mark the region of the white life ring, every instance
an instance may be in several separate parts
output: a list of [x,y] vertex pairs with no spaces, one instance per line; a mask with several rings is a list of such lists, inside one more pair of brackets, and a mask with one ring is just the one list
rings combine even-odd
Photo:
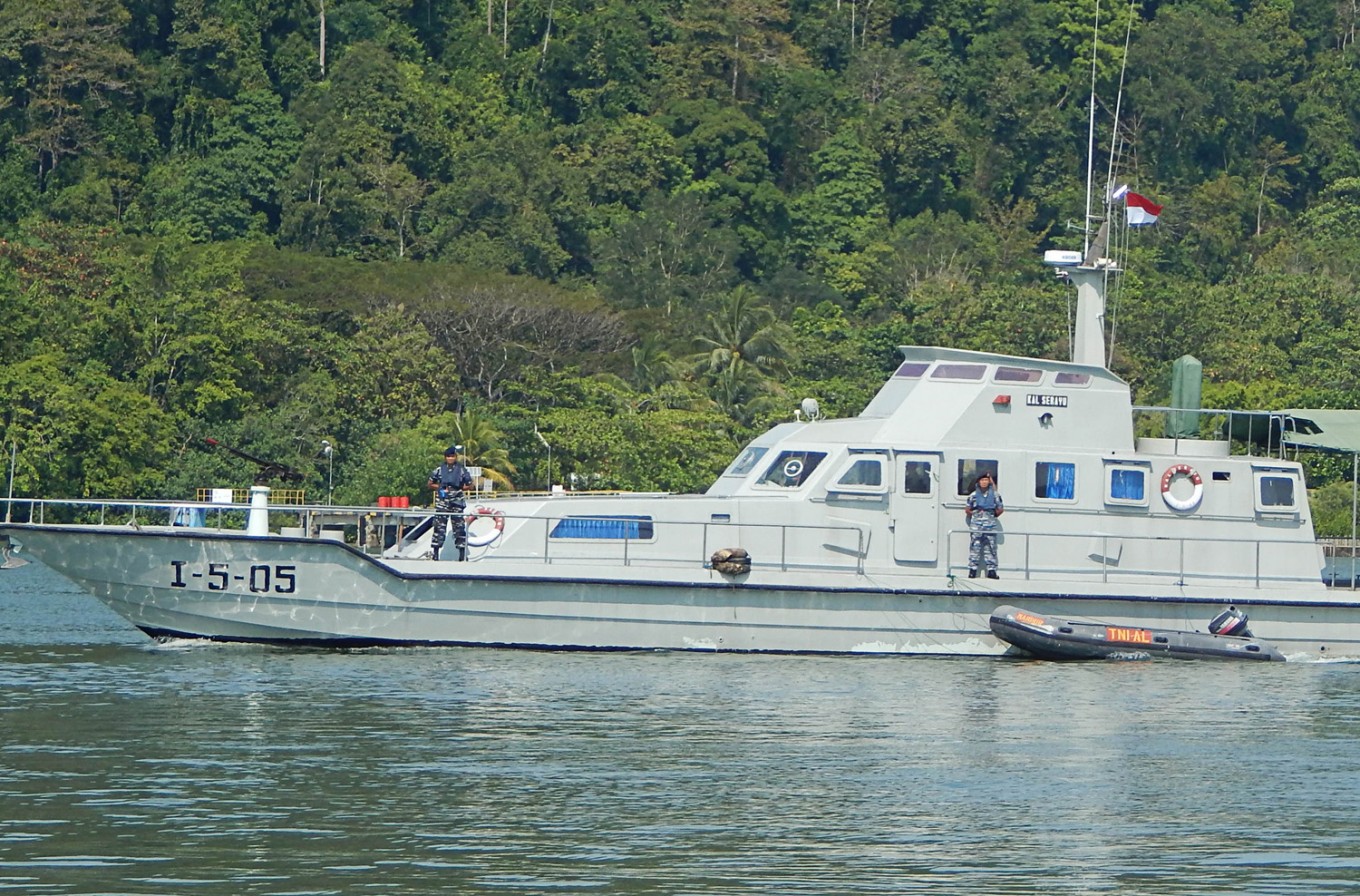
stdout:
[[[466,516],[465,521],[467,528],[467,544],[471,547],[482,547],[490,545],[499,539],[504,529],[505,521],[503,511],[497,510],[483,506],[478,506],[472,513]],[[491,519],[492,526],[485,534],[475,535],[471,528],[474,522],[483,518]]]
[[[1182,512],[1189,512],[1195,510],[1201,503],[1203,496],[1203,480],[1199,473],[1190,465],[1182,463],[1169,467],[1162,476],[1160,485],[1162,497],[1167,506],[1174,510]],[[1179,475],[1183,475],[1189,478],[1193,486],[1193,490],[1188,498],[1177,498],[1170,491],[1174,478]]]

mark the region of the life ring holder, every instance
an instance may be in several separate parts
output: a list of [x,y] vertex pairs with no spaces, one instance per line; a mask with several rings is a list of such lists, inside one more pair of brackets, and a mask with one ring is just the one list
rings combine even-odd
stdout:
[[[485,547],[491,545],[500,538],[505,526],[504,512],[483,506],[477,506],[474,511],[465,517],[465,524],[467,528],[467,546],[472,547]],[[492,520],[492,528],[485,534],[476,537],[471,531],[471,526],[476,520],[486,518]]]
[[[1201,475],[1189,464],[1182,463],[1171,466],[1163,473],[1160,484],[1162,498],[1168,507],[1179,512],[1191,512],[1198,508],[1203,499],[1203,481]],[[1193,490],[1188,498],[1177,498],[1171,492],[1171,485],[1177,475],[1183,475],[1189,478],[1193,486]]]

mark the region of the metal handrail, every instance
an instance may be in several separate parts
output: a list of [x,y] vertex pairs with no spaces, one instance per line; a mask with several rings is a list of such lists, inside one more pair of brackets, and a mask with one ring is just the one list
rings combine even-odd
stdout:
[[[866,536],[863,527],[850,525],[803,525],[783,523],[717,523],[710,521],[652,521],[653,529],[697,529],[698,537],[673,542],[689,546],[682,554],[671,555],[655,551],[640,554],[640,546],[662,542],[656,537],[645,539],[624,534],[618,540],[553,540],[550,535],[555,524],[572,516],[504,513],[505,521],[543,525],[542,555],[498,554],[500,558],[543,562],[586,559],[610,559],[609,548],[617,545],[622,553],[613,557],[624,565],[645,564],[707,564],[712,552],[733,539],[716,534],[729,530],[749,536],[756,532],[769,533],[761,543],[775,545],[775,557],[755,557],[753,563],[782,569],[851,568],[862,574],[865,568]],[[42,525],[58,508],[69,509],[70,525],[126,526],[141,528],[157,526],[187,530],[244,533],[251,505],[242,503],[219,504],[179,501],[101,501],[58,499],[24,499],[30,522]],[[390,525],[406,531],[435,514],[432,508],[382,508],[370,506],[268,505],[272,530],[281,529],[280,520],[294,520],[310,537],[337,525],[356,528],[355,548],[369,553],[367,538],[359,535],[371,526],[381,532]],[[799,538],[797,534],[821,536],[822,540],[852,534],[854,564],[830,564],[823,558],[810,562],[800,562],[790,556],[790,540]],[[202,525],[175,524],[178,513],[203,511]],[[387,549],[380,536],[378,554]],[[697,544],[699,556],[690,553]]]
[[[699,537],[665,542],[683,545],[679,553],[645,549],[643,545],[662,544],[661,539],[624,536],[617,540],[567,541],[551,539],[553,525],[569,516],[506,515],[504,519],[543,525],[540,554],[497,554],[497,558],[543,562],[586,559],[614,560],[626,564],[706,564],[717,547],[761,545],[773,548],[768,556],[752,555],[755,565],[781,569],[850,569],[864,575],[868,558],[866,530],[860,525],[833,526],[756,523],[653,521],[654,530],[698,528]],[[1262,551],[1270,545],[1298,545],[1297,540],[1253,538],[1254,566],[1249,573],[1197,572],[1186,567],[1195,546],[1244,543],[1242,538],[1123,535],[1009,529],[997,535],[1022,542],[1020,572],[1027,581],[1037,575],[1097,576],[1105,583],[1114,575],[1174,576],[1178,585],[1199,578],[1225,579],[1258,589],[1270,582],[1294,580],[1298,577],[1267,577],[1262,570]],[[11,510],[27,510],[28,521],[42,525],[52,516],[73,516],[98,526],[173,526],[175,513],[186,510],[212,511],[201,526],[178,528],[243,533],[250,505],[162,501],[105,501],[48,499],[15,499]],[[270,505],[271,522],[295,518],[308,535],[317,535],[326,527],[340,524],[363,532],[365,526],[406,528],[433,515],[429,508],[379,508],[370,506]],[[1097,567],[1039,566],[1033,561],[1032,539],[1088,539],[1100,537],[1101,551]],[[1175,547],[1177,569],[1152,568],[1142,569],[1110,563],[1109,548],[1111,538],[1127,543],[1153,543]],[[792,544],[806,544],[819,537],[833,539],[837,552],[853,555],[853,563],[828,563],[825,552],[806,562],[792,556]],[[946,530],[945,575],[953,576],[967,565],[955,561],[956,542],[972,533],[964,527]],[[1349,550],[1353,567],[1360,559],[1360,547],[1339,538],[1319,541],[1325,551]],[[368,553],[367,539],[358,538],[356,546]],[[751,539],[746,545],[729,544],[744,537]],[[1355,589],[1355,575],[1346,584]],[[386,549],[379,538],[378,554]],[[611,556],[610,546],[619,546]]]
[[[1250,539],[1254,552],[1253,571],[1248,575],[1221,572],[1194,572],[1186,568],[1187,548],[1213,544],[1243,544],[1247,539],[1224,537],[1185,537],[1129,535],[1112,535],[1105,533],[1063,533],[1047,531],[1041,532],[1008,529],[996,535],[1022,539],[1022,565],[1016,570],[1026,581],[1039,575],[1084,576],[1100,575],[1102,583],[1107,583],[1111,573],[1147,576],[1175,576],[1177,585],[1186,585],[1190,580],[1201,579],[1230,580],[1239,584],[1248,583],[1257,590],[1273,582],[1300,580],[1295,576],[1268,577],[1263,573],[1261,552],[1264,545],[1299,545],[1298,541],[1286,539]],[[1088,539],[1101,537],[1101,551],[1098,569],[1059,566],[1037,567],[1031,561],[1030,540],[1034,538],[1057,539]],[[1170,571],[1154,568],[1129,568],[1109,563],[1109,541],[1112,537],[1123,542],[1137,542],[1175,545],[1178,555],[1177,569]],[[957,572],[968,568],[967,563],[955,563],[954,558],[956,535],[971,538],[972,531],[966,527],[947,530],[945,559],[947,575],[953,577]]]

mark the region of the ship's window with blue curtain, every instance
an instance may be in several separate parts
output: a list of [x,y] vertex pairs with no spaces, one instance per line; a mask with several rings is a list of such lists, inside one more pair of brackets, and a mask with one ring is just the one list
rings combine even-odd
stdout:
[[920,378],[925,372],[929,364],[910,361],[906,361],[901,364],[894,374],[894,377],[903,378]]
[[1040,462],[1035,464],[1036,473],[1035,498],[1070,501],[1075,498],[1075,465],[1071,463],[1049,462]]
[[550,537],[564,539],[626,540],[645,540],[654,538],[653,520],[648,516],[581,516],[565,518],[557,522],[550,533]]
[[1109,470],[1109,499],[1115,503],[1122,503],[1145,504],[1147,500],[1146,491],[1147,471],[1140,468],[1114,467]]

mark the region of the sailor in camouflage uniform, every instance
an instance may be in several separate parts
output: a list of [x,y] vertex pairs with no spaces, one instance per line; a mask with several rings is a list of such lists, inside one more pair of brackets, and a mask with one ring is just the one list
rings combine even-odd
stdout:
[[997,579],[997,534],[999,527],[997,519],[1004,511],[1002,499],[990,473],[984,471],[978,475],[972,492],[967,499],[965,511],[970,530],[969,578],[977,578],[980,569],[984,569],[988,578]]
[[467,560],[467,532],[465,516],[466,502],[465,489],[473,483],[472,477],[460,458],[463,446],[455,445],[446,449],[444,462],[430,474],[429,487],[435,492],[434,501],[436,516],[432,540],[433,559],[438,560],[446,538],[446,528],[452,526],[459,561]]

